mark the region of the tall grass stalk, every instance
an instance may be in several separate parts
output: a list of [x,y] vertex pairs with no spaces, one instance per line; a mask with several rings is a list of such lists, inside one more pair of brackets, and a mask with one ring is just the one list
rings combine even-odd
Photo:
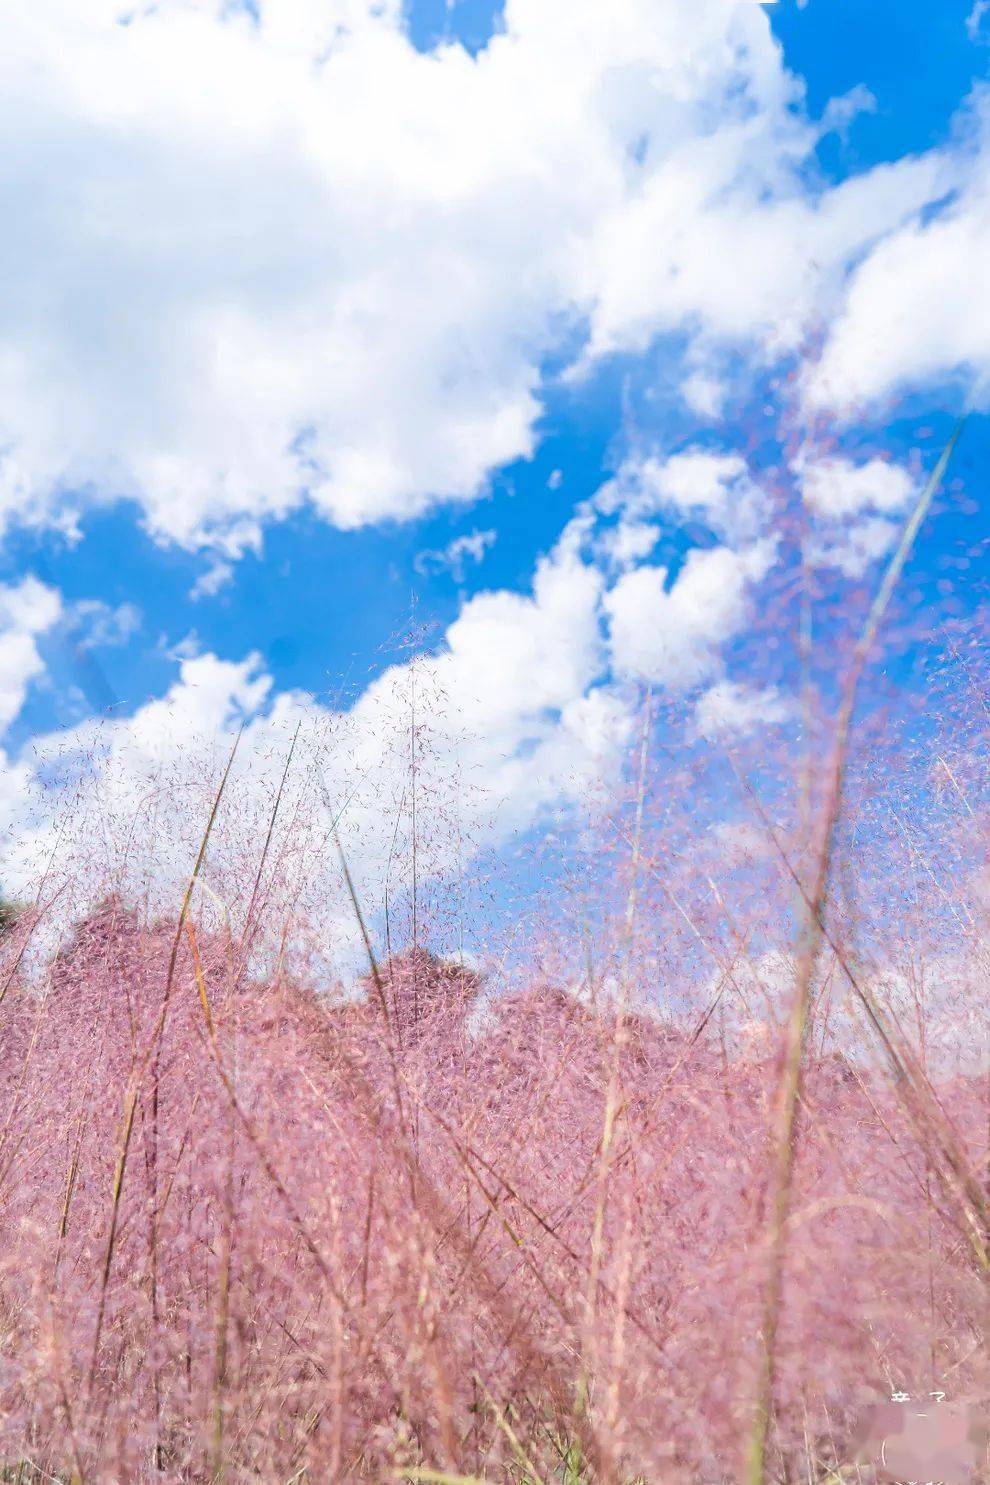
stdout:
[[840,705],[821,812],[810,888],[801,894],[802,929],[797,953],[795,985],[772,1112],[770,1195],[767,1234],[768,1260],[761,1319],[761,1355],[753,1397],[753,1418],[744,1473],[746,1485],[764,1485],[767,1435],[771,1412],[787,1224],[790,1205],[802,1060],[812,986],[821,943],[835,832],[840,813],[850,732],[860,681],[899,578],[940,484],[963,427],[960,423],[953,432],[908,519],[855,646]]

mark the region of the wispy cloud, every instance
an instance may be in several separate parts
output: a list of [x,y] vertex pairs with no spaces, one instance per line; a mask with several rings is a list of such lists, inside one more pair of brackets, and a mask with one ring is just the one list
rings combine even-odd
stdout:
[[966,20],[966,29],[971,40],[976,41],[982,39],[982,26],[984,18],[990,10],[990,0],[976,0]]
[[84,649],[95,649],[124,645],[141,626],[142,618],[140,611],[134,603],[124,602],[114,606],[97,599],[78,600],[68,608],[65,615],[65,624],[75,646]]
[[434,571],[449,570],[458,582],[463,581],[467,563],[480,564],[486,553],[494,544],[498,533],[493,529],[477,530],[457,537],[440,550],[426,549],[417,554],[414,563],[416,570],[422,574]]
[[234,575],[234,568],[232,562],[221,560],[215,560],[199,575],[190,590],[190,598],[194,601],[204,598],[214,597],[226,586],[232,582]]

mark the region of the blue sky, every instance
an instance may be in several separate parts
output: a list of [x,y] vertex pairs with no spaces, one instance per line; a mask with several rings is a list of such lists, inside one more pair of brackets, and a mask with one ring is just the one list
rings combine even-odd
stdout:
[[[450,704],[488,739],[473,763],[493,809],[524,834],[572,808],[597,765],[619,768],[639,692],[647,683],[731,733],[783,720],[753,628],[760,586],[780,567],[771,507],[785,484],[810,517],[823,588],[868,589],[917,488],[964,404],[973,410],[946,495],[912,571],[922,591],[972,613],[984,594],[990,316],[978,253],[990,244],[986,81],[990,17],[967,3],[704,0],[623,0],[606,30],[594,0],[384,4],[271,0],[248,10],[173,0],[130,14],[106,0],[82,23],[58,0],[17,25],[1,80],[3,117],[17,120],[0,192],[15,228],[3,251],[8,294],[0,316],[0,565],[11,657],[4,699],[5,829],[11,860],[33,861],[51,810],[22,804],[47,767],[31,760],[80,747],[80,727],[111,717],[110,771],[138,744],[126,725],[178,686],[201,687],[203,737],[305,705],[375,727],[375,680],[408,662],[411,626],[458,684],[481,687]],[[195,753],[190,719],[167,746]]]

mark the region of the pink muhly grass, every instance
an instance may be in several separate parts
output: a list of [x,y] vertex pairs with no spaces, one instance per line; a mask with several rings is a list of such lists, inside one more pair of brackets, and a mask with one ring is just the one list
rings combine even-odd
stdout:
[[[386,1030],[374,995],[336,1007],[299,984],[242,982],[232,997],[223,940],[190,931],[177,947],[172,1012],[162,1037],[158,1207],[153,1212],[148,1098],[137,1099],[101,1332],[89,1380],[121,1117],[136,1059],[156,1021],[173,935],[110,903],[82,924],[55,966],[45,1000],[19,987],[4,1023],[5,1099],[29,1050],[31,1068],[6,1136],[3,1224],[3,1455],[91,1481],[153,1478],[156,1449],[164,1478],[372,1479],[424,1470],[497,1479],[580,1468],[602,1478],[731,1479],[735,1467],[759,1297],[760,1183],[773,1064],[730,1055],[643,1010],[617,1011],[583,1004],[549,984],[497,1000],[479,1028],[469,1024],[480,981],[419,951],[382,967],[395,1031]],[[870,1378],[926,1377],[932,1343],[960,1388],[970,1372],[982,1283],[964,1238],[962,1209],[925,1182],[927,1150],[898,1092],[881,1072],[833,1055],[806,1068],[777,1345],[773,1468],[835,1468],[870,1392]],[[966,1077],[938,1092],[946,1116],[972,1142],[981,1090]],[[598,1207],[602,1108],[616,1087],[608,1202]],[[936,1252],[936,1334],[932,1336],[927,1244]],[[158,1312],[151,1305],[152,1232],[157,1241]],[[594,1309],[581,1297],[594,1271]]]

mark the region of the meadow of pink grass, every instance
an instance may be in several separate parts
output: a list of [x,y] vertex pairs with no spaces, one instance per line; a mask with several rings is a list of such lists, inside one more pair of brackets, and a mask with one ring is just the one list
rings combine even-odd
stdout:
[[[9,977],[2,1012],[0,1451],[11,1479],[113,1480],[560,1479],[721,1481],[737,1477],[758,1343],[769,1110],[777,1069],[774,1051],[750,1056],[684,1020],[538,982],[478,1009],[479,978],[418,950],[383,965],[361,998],[334,1001],[284,972],[252,979],[222,934],[180,936],[164,1022],[161,1015],[176,924],[149,924],[114,900],[81,922],[54,964],[45,996]],[[805,1063],[776,1365],[768,1477],[823,1481],[853,1462],[853,1443],[867,1408],[900,1389],[974,1399],[982,1385],[985,1235],[945,1156],[931,1108],[918,1119],[894,1080],[869,1063],[813,1048]],[[986,1164],[986,1089],[974,1075],[955,1075],[937,1086],[938,1111],[974,1173]],[[5,942],[10,963],[30,925],[25,918]]]

